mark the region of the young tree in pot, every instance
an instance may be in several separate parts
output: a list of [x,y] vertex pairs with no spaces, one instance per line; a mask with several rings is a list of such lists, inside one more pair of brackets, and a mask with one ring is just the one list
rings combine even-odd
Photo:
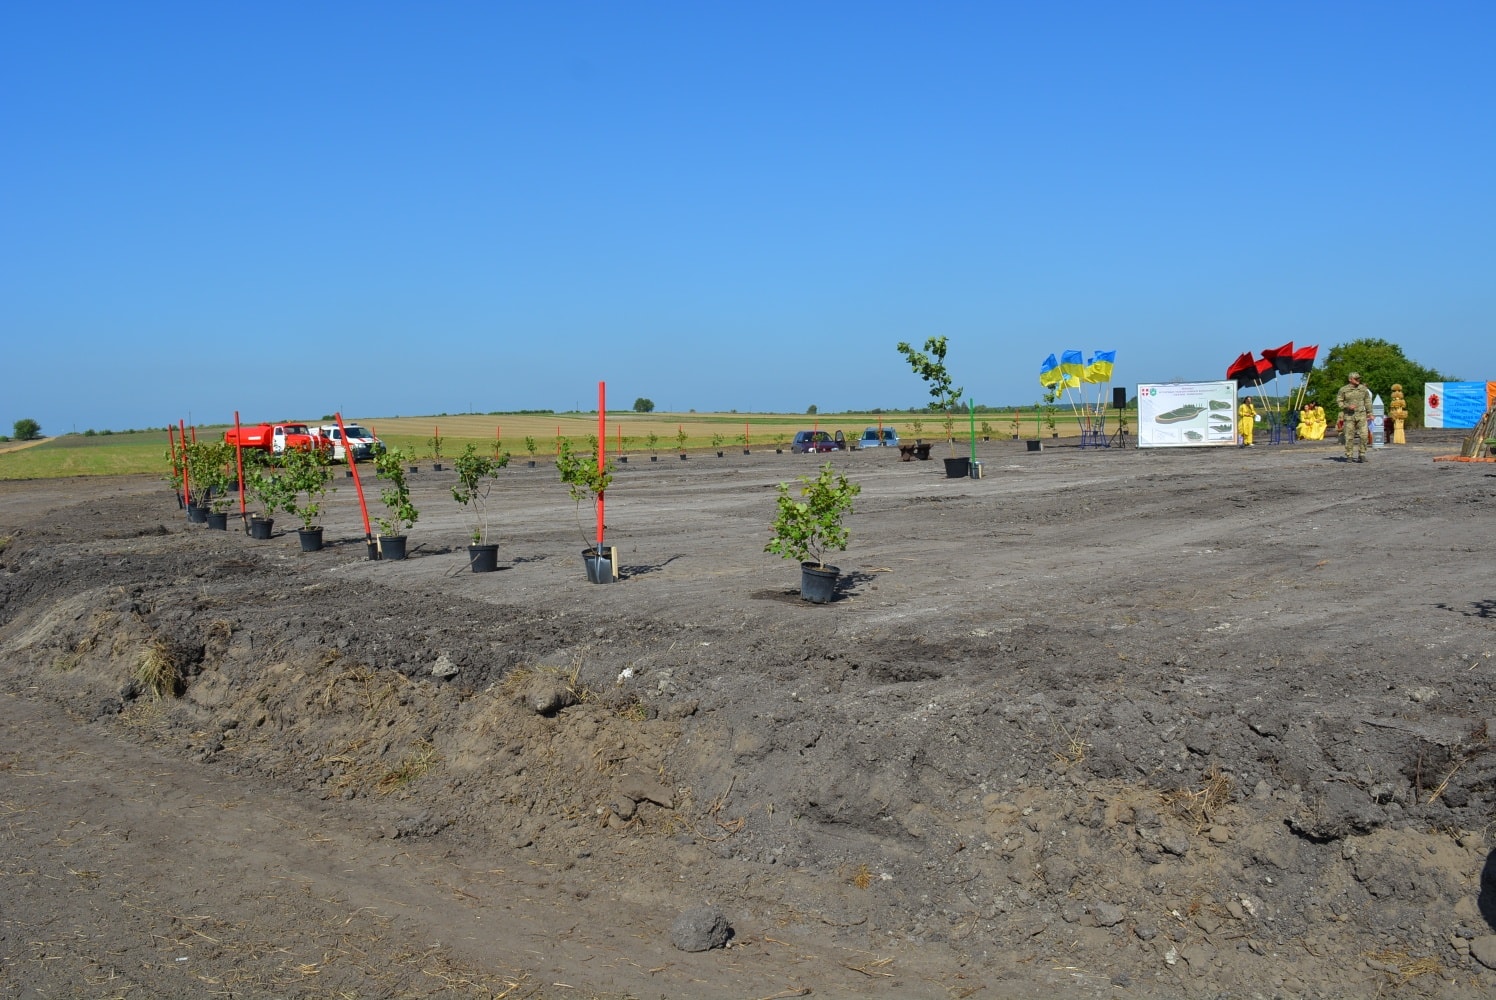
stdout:
[[250,516],[249,533],[253,539],[264,540],[271,538],[275,513],[283,510],[289,512],[294,508],[295,498],[283,477],[272,474],[269,468],[269,455],[258,449],[245,450],[247,490],[258,500],[263,512]]
[[470,443],[453,463],[458,479],[451,489],[453,499],[468,508],[473,519],[472,542],[468,548],[472,572],[490,572],[497,568],[497,544],[487,542],[488,525],[486,504],[496,473],[508,464],[510,456],[507,452],[495,457],[479,454],[475,445]]
[[[590,498],[595,507],[613,479],[615,468],[611,461],[605,462],[601,469],[595,457],[579,456],[573,453],[567,443],[563,445],[555,461],[560,480],[568,486],[570,495],[576,505],[578,526],[585,543],[588,534],[581,521],[581,501]],[[615,568],[602,544],[603,539],[600,537],[583,552],[589,578],[593,583],[607,583],[612,581]]]
[[302,520],[299,535],[302,551],[319,551],[323,546],[322,527],[314,523],[320,514],[322,502],[330,488],[331,475],[330,456],[326,449],[314,447],[310,448],[288,448],[280,457],[282,468],[282,483],[290,498],[283,509]]
[[379,529],[378,543],[381,559],[404,559],[406,555],[406,531],[418,520],[418,512],[411,502],[409,486],[404,469],[409,457],[396,449],[392,448],[375,457],[376,476],[387,484],[381,489],[380,498],[390,516],[376,519]]
[[925,381],[934,400],[928,407],[933,411],[943,413],[943,424],[951,454],[945,463],[948,478],[965,478],[969,473],[969,458],[957,458],[953,434],[955,407],[962,397],[964,389],[953,385],[952,379],[944,363],[947,351],[947,336],[927,338],[923,351],[916,350],[907,342],[897,343],[897,350],[904,355],[914,372]]
[[651,461],[656,462],[658,457],[657,454],[657,448],[659,437],[657,433],[651,432],[646,436],[646,442],[651,454]]
[[725,455],[721,449],[725,437],[719,433],[712,435],[711,442],[712,446],[716,451],[717,457],[721,458]]
[[226,491],[227,478],[221,469],[214,467],[222,463],[222,456],[213,441],[205,440],[189,442],[183,446],[183,465],[187,488],[191,491],[187,509],[189,522],[205,524],[210,508],[210,502],[217,494]]
[[850,535],[842,523],[844,517],[852,512],[852,501],[860,492],[861,487],[835,472],[831,463],[826,462],[816,478],[800,476],[799,500],[795,498],[788,483],[778,483],[777,514],[770,526],[772,537],[765,547],[765,551],[798,561],[802,567],[801,598],[816,603],[827,603],[833,595],[839,568],[825,565],[824,553],[831,550],[845,551]]
[[237,503],[232,488],[236,483],[237,475],[234,470],[235,447],[222,440],[201,442],[194,447],[200,449],[202,465],[200,482],[208,508],[207,523],[210,528],[226,531],[228,511]]
[[687,459],[686,450],[687,432],[684,431],[683,426],[680,426],[676,435],[676,439],[681,460]]
[[444,440],[439,431],[439,427],[434,428],[434,435],[427,441],[430,447],[433,464],[434,471],[442,471],[443,452],[442,451]]
[[536,465],[537,444],[536,439],[532,436],[526,436],[524,440],[525,447],[529,455],[528,466],[532,468]]

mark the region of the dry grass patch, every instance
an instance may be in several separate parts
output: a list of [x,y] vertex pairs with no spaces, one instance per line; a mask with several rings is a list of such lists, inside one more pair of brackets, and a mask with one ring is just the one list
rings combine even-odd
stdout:
[[425,775],[443,763],[444,758],[430,741],[422,740],[417,742],[410,754],[403,758],[398,765],[381,776],[376,783],[376,790],[382,795],[387,795],[407,786]]
[[139,658],[134,673],[134,679],[144,689],[151,692],[156,699],[179,696],[184,688],[183,666],[172,645],[159,637],[150,642]]
[[1210,826],[1217,812],[1229,802],[1232,786],[1231,778],[1220,771],[1218,765],[1212,765],[1204,774],[1204,783],[1199,789],[1180,789],[1167,793],[1163,797],[1164,803],[1182,818],[1190,822],[1196,836]]

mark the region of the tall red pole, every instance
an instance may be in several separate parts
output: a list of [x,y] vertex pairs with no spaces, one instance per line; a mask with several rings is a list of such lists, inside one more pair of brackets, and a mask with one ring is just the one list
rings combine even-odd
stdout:
[[747,448],[751,447],[749,437],[749,423],[745,420],[744,447]]
[[239,487],[241,514],[241,521],[246,523],[248,518],[245,500],[245,487],[242,454],[242,437],[240,429],[240,416],[239,411],[235,410],[235,428],[236,432],[235,439],[236,463]]
[[349,445],[348,437],[339,411],[335,416],[345,448],[345,457],[353,477],[358,498],[367,542],[372,541],[371,528],[364,495],[353,450]]
[[[169,443],[169,453],[172,470],[174,477],[181,478],[182,473],[181,471],[182,467],[178,461],[178,456],[176,444],[176,429],[170,425],[167,425],[168,429]],[[178,490],[179,501],[182,497],[181,491]]]
[[[606,407],[605,382],[600,381],[598,387],[598,413],[599,427],[597,461],[600,474],[606,467],[605,453],[606,447]],[[605,526],[605,505],[604,494],[600,492],[597,497],[596,508],[597,555],[601,557],[604,540]]]
[[180,439],[182,444],[183,462],[182,473],[184,502],[191,505],[190,478],[186,460],[187,456],[187,450],[186,446],[187,438],[185,422],[179,418]]

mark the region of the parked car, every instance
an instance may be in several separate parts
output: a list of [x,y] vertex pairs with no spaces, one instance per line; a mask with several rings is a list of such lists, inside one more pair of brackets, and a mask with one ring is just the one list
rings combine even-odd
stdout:
[[846,449],[845,435],[839,430],[835,432],[835,436],[826,431],[803,430],[796,433],[790,447],[791,453],[812,453],[829,452]]
[[897,447],[899,443],[899,438],[894,428],[890,427],[882,427],[880,440],[880,428],[870,426],[865,429],[859,441],[859,447],[864,449],[872,447]]
[[[365,461],[385,451],[385,444],[370,431],[357,424],[347,424],[345,428],[355,461]],[[324,425],[319,428],[320,435],[332,443],[333,461],[347,461],[345,444],[338,425]]]

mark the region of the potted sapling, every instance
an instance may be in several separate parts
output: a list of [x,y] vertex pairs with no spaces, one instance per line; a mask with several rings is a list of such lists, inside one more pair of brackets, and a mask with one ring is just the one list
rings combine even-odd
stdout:
[[182,465],[185,484],[187,517],[189,522],[199,524],[206,523],[210,490],[209,481],[211,477],[207,449],[209,442],[190,441],[182,445]]
[[281,510],[290,511],[295,500],[282,476],[273,474],[269,466],[269,456],[259,449],[245,450],[247,488],[258,502],[261,510],[251,515],[247,528],[250,537],[257,540],[271,539],[275,514]]
[[574,454],[566,442],[555,460],[560,480],[568,486],[569,493],[576,505],[578,526],[585,543],[587,534],[581,520],[582,501],[589,499],[598,512],[596,541],[582,551],[589,581],[596,584],[612,583],[617,577],[616,549],[603,547],[604,526],[601,511],[602,497],[613,479],[614,467],[611,461],[600,464],[596,457],[581,456]]
[[658,462],[657,447],[659,439],[658,434],[651,432],[646,437],[646,442],[651,454],[651,462]]
[[797,499],[788,483],[779,483],[776,515],[770,526],[771,538],[764,550],[798,562],[801,566],[801,598],[812,603],[827,603],[832,599],[840,568],[825,564],[824,555],[829,550],[845,551],[850,536],[842,521],[851,512],[853,500],[862,488],[836,472],[829,461],[821,468],[817,477],[801,476]]
[[330,488],[331,475],[330,456],[326,449],[318,447],[304,448],[287,448],[280,458],[283,471],[281,477],[288,499],[283,509],[302,520],[298,533],[302,552],[314,552],[323,549],[323,527],[315,523],[321,511],[323,501]]
[[526,436],[524,442],[526,450],[529,455],[528,464],[529,468],[536,468],[537,440],[532,436]]
[[724,457],[724,452],[721,447],[724,441],[724,436],[719,433],[712,435],[711,442],[712,446],[716,451],[716,455],[719,459]]
[[927,338],[923,351],[917,350],[906,342],[897,343],[897,348],[917,375],[926,382],[933,401],[927,406],[931,411],[943,413],[942,421],[951,455],[945,461],[947,478],[967,478],[970,473],[970,457],[957,457],[954,442],[954,408],[962,397],[964,389],[955,386],[946,366],[947,336]]
[[750,454],[749,438],[746,429],[744,433],[737,435],[737,440],[742,444],[742,452],[745,456]]
[[434,434],[428,441],[434,471],[443,471],[443,447],[444,439],[440,434],[439,427],[434,427]]
[[396,449],[391,449],[375,457],[376,476],[386,484],[381,488],[380,498],[389,515],[376,519],[379,529],[377,544],[379,557],[383,559],[404,560],[406,556],[407,531],[418,520],[418,512],[411,501],[408,481],[405,476],[404,463],[408,457]]
[[686,461],[688,458],[686,451],[687,432],[684,431],[683,426],[678,426],[678,433],[675,435],[681,460]]
[[628,460],[627,450],[633,441],[632,437],[621,435],[618,437],[620,453],[617,460],[622,464],[627,464]]
[[453,498],[468,509],[472,518],[471,543],[468,548],[472,572],[490,572],[497,569],[497,543],[488,542],[487,500],[497,472],[508,464],[510,455],[504,452],[496,458],[478,453],[475,445],[469,443],[463,452],[453,461],[458,480],[451,489]]
[[237,477],[231,471],[235,449],[225,441],[202,441],[191,445],[192,474],[200,492],[199,498],[206,510],[204,518],[208,528],[226,531],[228,512],[235,502],[232,489]]

